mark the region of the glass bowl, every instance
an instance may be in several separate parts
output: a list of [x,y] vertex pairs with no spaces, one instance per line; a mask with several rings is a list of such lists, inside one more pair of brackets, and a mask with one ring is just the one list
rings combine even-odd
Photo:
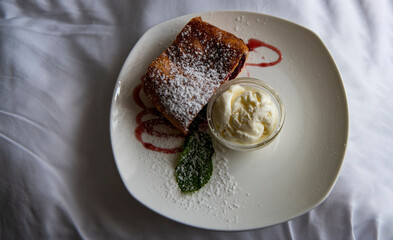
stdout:
[[[231,80],[221,85],[211,98],[208,104],[207,109],[207,120],[209,128],[213,136],[221,143],[225,146],[231,149],[241,151],[247,151],[256,150],[265,147],[275,139],[276,139],[282,128],[285,120],[285,111],[283,103],[281,98],[274,89],[269,86],[261,80],[253,78],[236,78],[238,79]],[[218,97],[233,85],[247,86],[252,88],[257,89],[267,94],[271,97],[272,101],[276,106],[278,111],[277,122],[275,127],[273,131],[266,137],[261,137],[260,141],[250,144],[241,143],[236,141],[231,141],[225,138],[217,129],[214,123],[213,111],[215,103]]]

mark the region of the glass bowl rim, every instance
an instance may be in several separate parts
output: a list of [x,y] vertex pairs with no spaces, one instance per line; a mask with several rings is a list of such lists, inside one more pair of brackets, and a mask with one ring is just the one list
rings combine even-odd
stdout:
[[[234,150],[245,151],[250,150],[254,150],[259,149],[269,144],[275,140],[282,129],[283,125],[285,121],[285,108],[283,102],[281,98],[275,90],[262,80],[256,78],[246,77],[241,77],[230,80],[221,85],[213,95],[210,100],[207,106],[207,118],[208,126],[212,135],[220,142],[224,145]],[[214,104],[217,98],[231,86],[236,84],[247,85],[258,88],[267,92],[276,100],[279,114],[279,121],[274,131],[270,135],[269,137],[262,141],[256,143],[250,144],[243,144],[229,141],[222,137],[216,128],[214,124],[213,119],[212,112]]]

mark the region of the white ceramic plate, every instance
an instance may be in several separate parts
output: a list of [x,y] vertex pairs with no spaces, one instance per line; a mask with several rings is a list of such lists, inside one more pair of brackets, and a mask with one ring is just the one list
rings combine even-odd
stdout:
[[[160,24],[150,29],[142,36],[129,55],[121,71],[114,93],[111,110],[110,122],[111,138],[116,164],[127,189],[136,199],[154,211],[179,222],[202,228],[220,230],[244,230],[264,227],[283,222],[305,213],[318,205],[326,199],[336,182],[344,157],[348,133],[348,112],[345,91],[335,63],[321,40],[311,31],[293,23],[277,18],[257,13],[230,11],[194,14],[181,17]],[[147,67],[172,41],[185,24],[194,16],[201,16],[204,20],[232,33],[244,40],[255,38],[275,46],[282,51],[283,59],[279,64],[272,67],[261,68],[249,66],[239,75],[259,78],[270,84],[282,97],[286,110],[286,121],[278,139],[266,148],[252,153],[244,153],[226,152],[223,157],[219,153],[214,159],[214,170],[212,178],[208,184],[198,192],[191,194],[181,194],[176,184],[173,173],[177,155],[160,153],[145,149],[135,137],[136,117],[142,110],[134,101],[132,97],[133,90],[138,84]],[[262,57],[267,61],[273,61],[278,55],[265,47],[250,54],[248,62],[260,62]],[[144,134],[143,139],[148,142],[170,146],[182,143],[179,139],[168,139],[164,142],[160,139]]]

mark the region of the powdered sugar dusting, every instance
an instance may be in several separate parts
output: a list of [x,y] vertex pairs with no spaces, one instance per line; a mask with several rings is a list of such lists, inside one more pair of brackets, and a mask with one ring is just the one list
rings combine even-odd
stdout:
[[187,24],[179,34],[175,41],[155,62],[155,67],[151,67],[146,76],[150,81],[151,87],[159,98],[163,107],[167,112],[167,114],[173,116],[186,129],[194,118],[207,103],[218,87],[229,78],[236,64],[232,59],[240,60],[243,54],[241,50],[231,45],[231,41],[226,41],[228,37],[223,31],[214,31],[214,35],[209,28],[199,26],[201,24]]
[[213,156],[213,172],[210,181],[201,189],[192,193],[181,193],[174,176],[174,166],[177,158],[171,155],[156,153],[160,159],[156,159],[148,173],[149,177],[153,178],[155,183],[152,190],[164,200],[171,202],[175,208],[186,210],[202,211],[218,221],[222,221],[230,226],[230,224],[239,223],[239,219],[237,212],[241,210],[244,204],[239,200],[240,188],[234,177],[229,174],[228,164],[228,160],[221,155],[215,153]]

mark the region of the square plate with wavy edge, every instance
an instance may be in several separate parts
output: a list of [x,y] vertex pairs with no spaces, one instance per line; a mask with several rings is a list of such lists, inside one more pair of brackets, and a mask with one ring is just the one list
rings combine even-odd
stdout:
[[[284,222],[309,211],[324,201],[331,191],[338,177],[345,153],[348,134],[348,110],[345,92],[339,72],[329,52],[319,37],[306,28],[282,19],[258,13],[234,11],[220,11],[193,14],[173,19],[153,27],[144,34],[133,48],[122,68],[113,95],[110,120],[111,139],[116,163],[124,184],[130,193],[140,202],[154,211],[178,222],[201,228],[219,230],[246,230],[264,227]],[[139,85],[147,67],[165,48],[169,46],[183,26],[194,16],[201,16],[203,20],[232,33],[246,42],[250,39],[259,39],[280,49],[283,57],[281,62],[275,66],[263,68],[248,65],[240,76],[248,76],[261,79],[271,85],[282,97],[286,110],[286,118],[284,126],[278,138],[266,148],[246,154],[227,151],[224,158],[215,158],[214,163],[215,170],[210,182],[197,193],[184,195],[179,192],[173,174],[177,154],[166,154],[148,150],[135,138],[135,130],[138,125],[135,117],[143,110],[133,101],[133,91]],[[251,53],[248,62],[273,61],[278,55],[267,48],[261,48]],[[163,144],[181,144],[181,139],[160,139],[144,134],[143,139],[148,142]]]

